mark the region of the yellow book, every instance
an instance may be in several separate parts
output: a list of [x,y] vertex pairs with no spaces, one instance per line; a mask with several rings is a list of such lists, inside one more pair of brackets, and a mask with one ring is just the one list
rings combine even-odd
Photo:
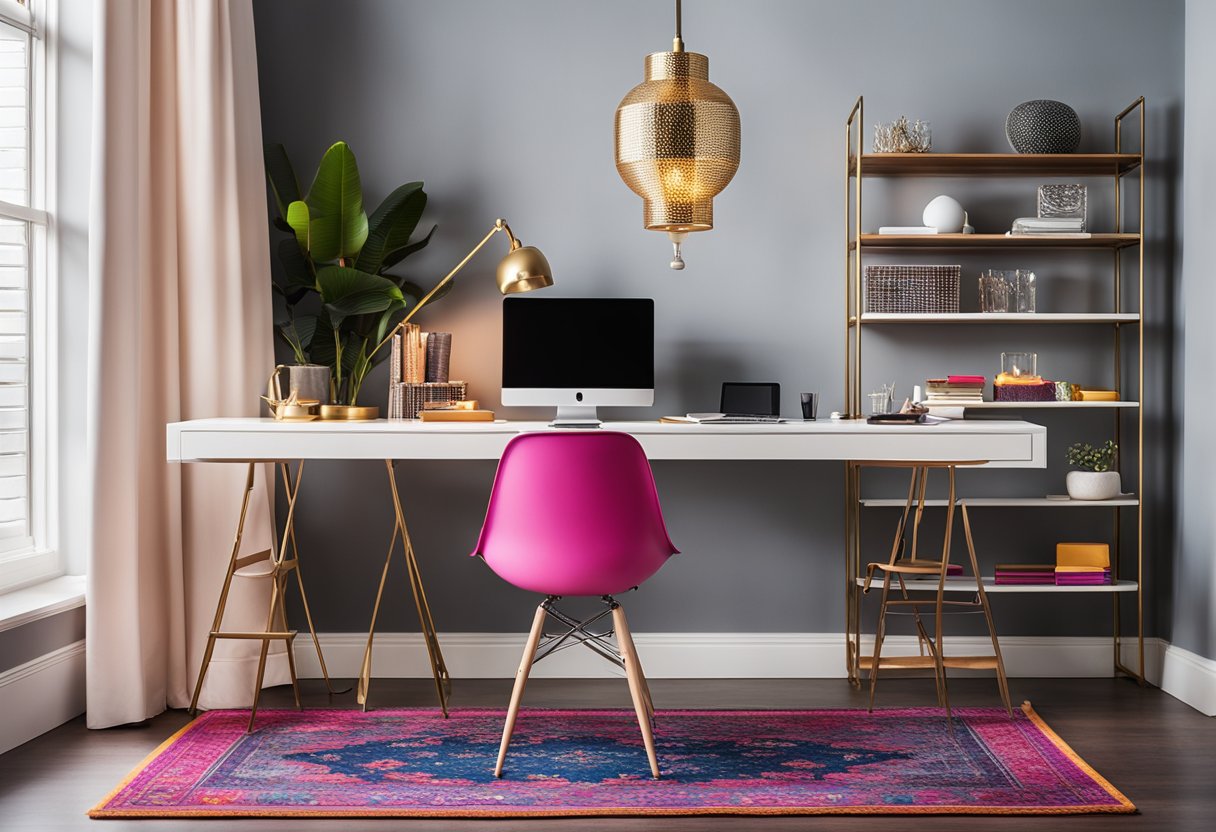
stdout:
[[1110,567],[1109,545],[1104,543],[1058,543],[1056,552],[1057,568],[1080,567],[1095,569],[1104,569]]
[[450,410],[424,410],[420,412],[421,421],[426,422],[491,422],[495,419],[493,411],[487,410],[458,409]]
[[1081,389],[1078,394],[1078,400],[1083,401],[1118,401],[1118,395],[1116,391],[1108,390]]

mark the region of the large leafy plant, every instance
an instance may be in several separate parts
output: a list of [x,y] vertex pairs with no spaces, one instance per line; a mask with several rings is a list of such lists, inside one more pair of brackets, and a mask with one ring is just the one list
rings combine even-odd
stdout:
[[387,335],[426,293],[424,289],[389,270],[428,244],[437,226],[418,239],[412,239],[428,200],[422,182],[409,182],[393,190],[369,217],[364,210],[361,181],[355,156],[345,142],[336,142],[326,151],[304,196],[283,145],[269,143],[265,148],[265,167],[278,212],[274,225],[292,236],[277,242],[277,254],[284,270],[281,282],[273,282],[276,331],[291,349],[296,362],[326,365],[331,368],[331,399],[336,403],[355,405],[367,373],[389,354],[383,348]]

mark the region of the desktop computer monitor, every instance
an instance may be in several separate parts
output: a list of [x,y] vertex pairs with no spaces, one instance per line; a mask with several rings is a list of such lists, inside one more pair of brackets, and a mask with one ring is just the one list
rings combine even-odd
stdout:
[[503,303],[502,404],[510,406],[557,406],[557,426],[598,425],[597,406],[651,406],[654,398],[654,302],[650,299],[584,299],[507,297]]

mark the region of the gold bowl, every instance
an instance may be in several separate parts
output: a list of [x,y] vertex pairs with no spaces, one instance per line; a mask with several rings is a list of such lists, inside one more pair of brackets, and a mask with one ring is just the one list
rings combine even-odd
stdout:
[[320,416],[321,420],[344,421],[367,421],[379,419],[379,407],[373,406],[331,405],[320,405]]

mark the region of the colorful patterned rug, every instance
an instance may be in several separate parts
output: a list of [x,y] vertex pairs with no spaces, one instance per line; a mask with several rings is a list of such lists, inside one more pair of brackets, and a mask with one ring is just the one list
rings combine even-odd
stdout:
[[660,711],[657,716],[657,742],[663,780],[651,779],[633,711],[523,710],[501,780],[492,777],[504,716],[503,710],[455,710],[447,721],[432,710],[343,710],[259,711],[256,732],[246,735],[246,711],[208,711],[168,740],[90,813],[94,818],[215,816],[338,817],[520,817],[642,815],[988,814],[1054,814],[1134,812],[1136,808],[1057,737],[1026,703],[1012,721],[1001,709],[956,709],[952,734],[939,709],[780,711]]

